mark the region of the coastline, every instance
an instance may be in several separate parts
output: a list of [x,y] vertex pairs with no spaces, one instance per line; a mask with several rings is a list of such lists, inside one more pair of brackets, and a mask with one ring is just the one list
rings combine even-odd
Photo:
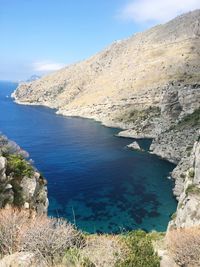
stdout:
[[[23,102],[16,98],[15,91],[11,94],[11,97],[15,103],[20,105],[35,106],[47,107],[55,111],[56,114],[66,117],[77,117],[85,119],[89,119],[99,123],[104,126],[106,127],[113,128],[118,128],[119,132],[115,135],[116,137],[125,138],[131,138],[137,141],[137,139],[152,139],[152,141],[157,137],[152,135],[149,134],[145,135],[141,133],[139,134],[135,131],[129,127],[126,127],[124,123],[115,123],[109,120],[103,119],[105,118],[101,119],[99,116],[97,119],[97,116],[75,115],[69,112],[63,111],[60,109],[53,107],[49,104],[33,102],[32,103],[28,102]],[[162,156],[158,153],[155,153],[150,150],[148,152],[157,156],[164,160],[165,160],[176,165],[177,165],[175,161],[172,159]]]
[[[176,211],[172,214],[171,219],[169,217],[168,226],[165,233],[168,233],[174,229],[197,226],[199,225],[199,215],[198,204],[200,200],[199,193],[199,180],[200,178],[198,174],[200,167],[199,163],[198,158],[200,154],[200,142],[196,141],[191,151],[186,150],[182,159],[178,162],[170,175],[175,182],[175,186],[172,190],[173,194],[177,201],[177,206]],[[116,136],[118,137],[138,139],[141,138],[156,138],[155,136],[147,135],[149,136],[135,134],[135,132],[130,129],[125,128],[123,123],[112,123],[112,121],[102,119],[98,116],[85,116],[70,114],[58,109],[55,110],[56,113],[65,117],[77,117],[94,120],[95,121],[102,124],[103,126],[113,128],[118,128],[119,132]],[[28,103],[22,102],[16,99],[16,104],[31,105],[47,107],[52,109],[51,105],[49,104]],[[164,148],[174,143],[174,144],[182,146],[183,143],[174,142],[170,142],[165,144]],[[169,158],[161,157],[160,154],[155,153],[149,152],[158,156],[169,162],[173,163],[173,157],[171,162]],[[162,252],[166,253],[165,247],[162,249],[158,249],[158,253],[164,258]],[[173,131],[169,133],[170,138],[174,133]],[[182,130],[179,130],[178,134],[180,134]]]

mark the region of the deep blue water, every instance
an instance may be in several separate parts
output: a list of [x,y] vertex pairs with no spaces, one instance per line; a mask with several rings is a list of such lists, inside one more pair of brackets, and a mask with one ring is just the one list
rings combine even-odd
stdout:
[[[90,232],[118,232],[122,230],[126,230],[142,228],[149,231],[154,229],[164,231],[171,215],[175,211],[176,202],[172,194],[173,182],[167,178],[174,165],[146,152],[137,152],[129,150],[125,146],[134,140],[130,139],[120,138],[113,136],[120,130],[105,127],[95,121],[78,118],[69,118],[57,115],[51,109],[40,107],[19,105],[15,103],[8,97],[15,88],[16,84],[5,82],[0,82],[0,130],[26,150],[28,151],[36,166],[48,180],[48,189],[50,202],[49,215],[65,217],[83,230]],[[144,147],[149,145],[149,140],[139,140]]]

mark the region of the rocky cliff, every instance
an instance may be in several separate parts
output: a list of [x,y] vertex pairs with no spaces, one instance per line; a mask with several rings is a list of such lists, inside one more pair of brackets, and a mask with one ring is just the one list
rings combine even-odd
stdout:
[[196,226],[200,226],[200,139],[198,138],[193,147],[185,156],[179,163],[171,175],[175,178],[175,183],[174,193],[178,200],[178,205],[176,213],[173,215],[173,219],[169,225],[169,229],[174,228],[179,228]]
[[35,210],[39,213],[47,213],[48,201],[47,195],[46,180],[42,176],[25,158],[28,154],[13,142],[9,141],[5,136],[0,135],[0,209],[8,205],[17,207]]
[[200,85],[199,81],[200,69],[200,9],[178,17],[163,25],[159,25],[143,33],[139,33],[125,40],[116,42],[106,49],[85,61],[69,66],[55,73],[30,83],[21,84],[13,94],[16,101],[25,104],[34,104],[43,105],[58,109],[58,113],[66,115],[79,116],[95,119],[109,126],[117,126],[128,130],[120,135],[136,137],[151,137],[155,139],[151,147],[152,152],[176,163],[182,158],[186,148],[192,145],[196,137],[197,125],[188,126],[181,122],[196,111],[200,106]]

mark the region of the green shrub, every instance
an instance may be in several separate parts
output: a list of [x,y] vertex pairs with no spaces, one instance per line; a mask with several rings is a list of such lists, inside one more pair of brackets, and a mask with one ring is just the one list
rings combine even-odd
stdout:
[[134,108],[129,108],[122,112],[116,119],[118,121],[123,121],[129,123],[136,123],[134,122],[139,121],[149,119],[160,115],[160,108],[158,107],[152,107],[150,106],[149,108],[142,110],[138,110]]
[[74,266],[91,267],[95,267],[95,266],[89,259],[89,258],[83,256],[80,249],[76,248],[71,248],[67,250],[63,259],[63,262],[65,266]]
[[186,125],[192,127],[200,125],[200,108],[198,109],[197,109],[191,114],[186,115],[178,124],[178,126],[177,124],[178,128],[181,128],[185,126]]
[[173,220],[177,218],[176,217],[177,215],[175,211],[171,216],[172,221]]
[[190,178],[194,178],[195,174],[194,168],[190,168],[188,172],[188,173],[190,177]]
[[156,253],[155,254],[154,249],[152,243],[152,239],[150,235],[149,235],[145,232],[141,230],[137,231],[134,231],[129,233],[123,237],[124,242],[127,247],[128,251],[126,258],[117,263],[116,267],[159,267],[160,265],[160,259]]
[[23,195],[23,190],[21,186],[20,185],[20,181],[16,180],[18,179],[13,179],[11,182],[11,184],[13,188],[12,187],[14,194],[14,199],[13,204],[18,207],[22,207],[24,205],[25,201]]
[[17,177],[22,177],[26,176],[31,177],[33,175],[34,171],[33,167],[23,158],[23,156],[16,154],[10,154],[12,155],[8,155],[7,159],[8,161],[7,172],[8,174],[12,173]]

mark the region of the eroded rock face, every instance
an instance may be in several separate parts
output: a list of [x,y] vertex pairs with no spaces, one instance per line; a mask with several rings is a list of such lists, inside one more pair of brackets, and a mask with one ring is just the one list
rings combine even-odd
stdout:
[[193,146],[194,142],[198,136],[198,131],[200,127],[200,84],[193,85],[175,84],[174,83],[169,85],[166,91],[163,95],[163,98],[161,102],[161,117],[160,124],[156,127],[160,127],[161,131],[155,138],[151,146],[152,152],[164,158],[177,164],[187,153],[187,149]]
[[[20,153],[25,154],[19,147],[15,145],[12,148],[12,143],[6,137],[0,136],[0,209],[8,205],[16,206],[18,207],[36,210],[39,213],[47,213],[48,203],[46,181],[23,157],[22,158]],[[30,174],[20,174],[14,170],[10,170],[9,161],[9,155],[17,155],[21,161],[25,163],[30,169]]]

